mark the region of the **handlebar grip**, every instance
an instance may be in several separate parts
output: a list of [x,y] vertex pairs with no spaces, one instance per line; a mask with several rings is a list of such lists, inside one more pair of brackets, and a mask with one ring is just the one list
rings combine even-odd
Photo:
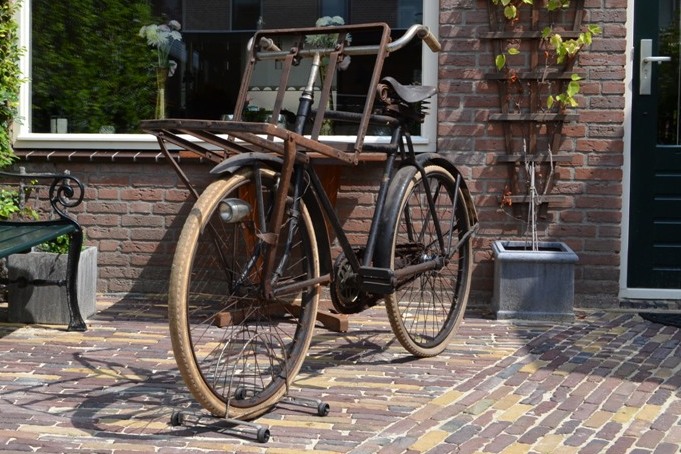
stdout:
[[266,51],[272,51],[277,52],[281,50],[275,45],[273,40],[265,37],[261,37],[260,41],[260,45],[263,50]]
[[437,39],[428,29],[421,29],[418,35],[426,44],[433,52],[440,52],[442,49],[440,42]]

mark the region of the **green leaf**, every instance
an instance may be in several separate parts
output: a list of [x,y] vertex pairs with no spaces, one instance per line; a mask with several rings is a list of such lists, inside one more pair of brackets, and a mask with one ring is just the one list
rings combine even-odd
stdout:
[[573,40],[569,40],[564,43],[564,46],[568,55],[573,56],[580,50],[580,47],[577,41]]
[[551,36],[550,41],[551,45],[556,49],[560,48],[563,42],[561,35],[557,33],[555,33]]
[[517,8],[513,5],[509,5],[504,8],[504,14],[506,18],[510,20],[515,18],[517,14]]
[[583,79],[582,77],[577,74],[574,74],[574,72],[571,76],[571,80],[574,81],[579,81]]
[[547,98],[547,106],[550,110],[553,107],[555,100],[553,96],[551,95],[550,94]]
[[575,96],[580,90],[580,85],[578,81],[571,81],[568,85],[566,92],[571,97]]
[[547,39],[550,35],[552,31],[551,27],[546,26],[542,31],[541,36],[542,39]]
[[561,7],[561,2],[558,0],[549,0],[546,6],[546,9],[549,11],[553,11]]
[[602,30],[600,26],[592,24],[591,24],[587,26],[588,31],[594,35],[598,35],[602,33]]
[[501,71],[504,67],[506,63],[506,57],[504,54],[500,54],[496,56],[495,61],[496,66],[499,71]]
[[518,48],[512,47],[508,49],[508,54],[511,55],[516,55],[520,54],[520,50]]

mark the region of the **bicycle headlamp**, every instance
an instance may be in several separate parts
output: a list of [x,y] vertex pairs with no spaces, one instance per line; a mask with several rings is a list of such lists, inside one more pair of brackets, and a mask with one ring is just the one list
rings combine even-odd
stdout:
[[251,210],[250,204],[243,200],[236,198],[228,198],[221,201],[218,206],[218,211],[221,219],[227,223],[234,223],[239,222],[245,218],[250,214]]

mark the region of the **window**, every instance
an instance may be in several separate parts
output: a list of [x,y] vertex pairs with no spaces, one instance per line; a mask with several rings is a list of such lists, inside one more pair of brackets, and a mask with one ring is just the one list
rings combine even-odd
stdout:
[[[23,5],[21,22],[22,44],[29,50],[22,63],[23,72],[31,77],[22,92],[21,111],[24,120],[19,132],[18,146],[38,147],[47,142],[53,147],[60,142],[66,147],[121,146],[138,146],[146,141],[153,146],[149,137],[139,133],[139,120],[155,117],[159,87],[164,90],[166,117],[220,119],[232,114],[246,59],[246,44],[256,29],[313,26],[316,19],[323,15],[345,15],[345,23],[388,22],[398,37],[410,24],[423,21],[433,29],[437,29],[437,8],[429,2],[418,0],[385,0],[373,2],[352,2],[348,0],[305,0],[297,2],[250,0],[76,0],[65,2],[42,0],[26,0]],[[437,83],[437,58],[424,53],[422,62],[420,43],[409,48],[409,58],[387,59],[385,72],[406,83],[415,82],[433,85]],[[167,58],[174,68],[161,85],[155,67],[159,57],[158,52],[139,34],[142,26],[167,24],[171,21],[180,25],[181,40],[175,40],[167,51]],[[338,107],[352,110],[362,103],[362,79],[366,77],[359,61],[338,77],[337,86]],[[435,122],[424,128],[422,134],[434,142]],[[358,44],[372,37],[352,36]],[[267,89],[266,75],[262,86],[253,89]]]
[[232,30],[254,30],[260,28],[263,20],[260,2],[260,0],[232,0]]

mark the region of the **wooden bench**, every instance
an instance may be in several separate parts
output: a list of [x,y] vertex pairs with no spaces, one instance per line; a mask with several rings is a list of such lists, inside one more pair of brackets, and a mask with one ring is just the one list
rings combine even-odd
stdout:
[[[77,285],[78,266],[83,240],[82,227],[63,210],[80,205],[84,196],[84,187],[78,179],[67,173],[26,173],[22,167],[19,173],[0,171],[0,186],[7,186],[13,182],[18,184],[18,192],[22,198],[26,185],[49,184],[49,202],[52,208],[53,219],[45,220],[0,220],[0,258],[5,258],[11,255],[30,251],[31,248],[55,239],[63,235],[68,235],[70,239],[67,261],[66,279],[60,280],[35,279],[29,280],[21,277],[10,280],[8,276],[0,278],[0,285],[11,286],[39,286],[50,285],[65,286],[70,320],[68,327],[68,331],[85,331],[86,327],[80,312],[78,300]],[[44,304],[54,304],[54,301],[45,301]]]

